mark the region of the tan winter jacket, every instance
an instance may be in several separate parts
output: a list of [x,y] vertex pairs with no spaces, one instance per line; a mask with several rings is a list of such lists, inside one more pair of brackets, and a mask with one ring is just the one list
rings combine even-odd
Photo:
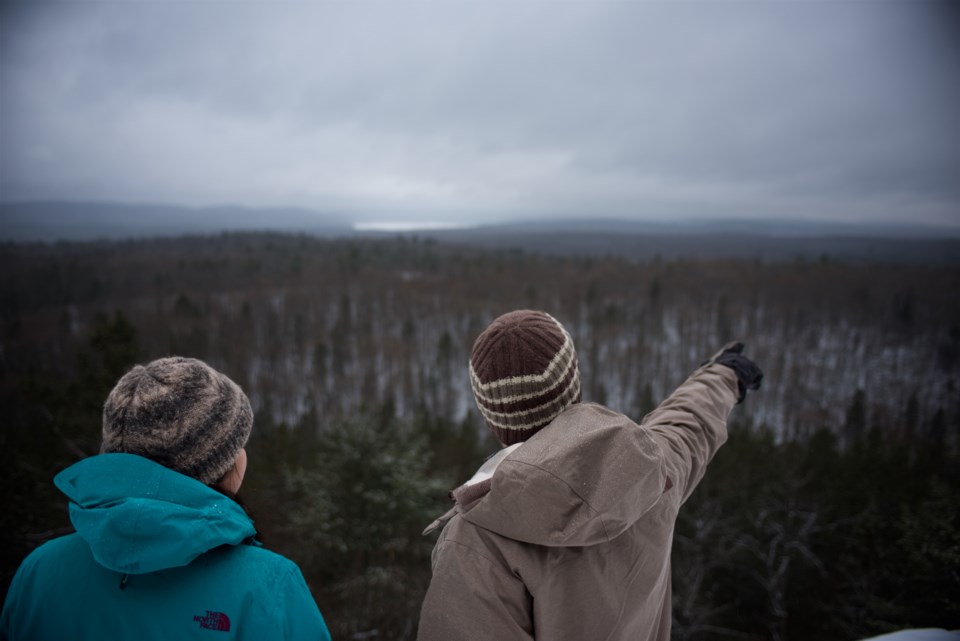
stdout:
[[737,398],[737,378],[731,369],[714,363],[700,368],[638,426],[625,416],[595,404],[575,404],[530,439],[498,453],[467,484],[454,491],[455,507],[426,530],[445,525],[433,552],[433,577],[422,608],[418,639],[422,641],[523,641],[625,641],[668,640],[671,626],[671,545],[677,512],[702,477],[708,462],[726,439],[726,419]]

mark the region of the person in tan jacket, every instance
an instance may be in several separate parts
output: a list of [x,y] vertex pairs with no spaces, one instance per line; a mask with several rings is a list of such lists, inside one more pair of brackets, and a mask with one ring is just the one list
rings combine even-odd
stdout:
[[454,507],[428,527],[425,534],[444,526],[432,554],[432,579],[422,607],[418,636],[419,641],[529,641],[669,640],[671,621],[671,544],[678,511],[702,477],[706,466],[726,438],[726,419],[733,406],[744,399],[747,389],[758,389],[763,375],[756,365],[741,354],[744,345],[733,342],[704,364],[638,425],[625,416],[595,403],[581,403],[579,370],[572,338],[560,323],[544,312],[521,310],[500,316],[475,340],[470,359],[471,384],[481,414],[505,448],[489,459],[467,483],[453,491]]

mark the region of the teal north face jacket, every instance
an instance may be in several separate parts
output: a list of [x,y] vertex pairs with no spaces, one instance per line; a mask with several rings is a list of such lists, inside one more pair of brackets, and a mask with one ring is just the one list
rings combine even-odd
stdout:
[[256,530],[241,505],[198,481],[139,456],[113,453],[90,457],[62,471],[54,483],[70,500],[70,518],[77,532],[42,544],[25,559],[12,581],[0,620],[0,639],[14,641],[131,639],[136,641],[202,639],[207,641],[248,640],[330,640],[330,635],[298,567],[291,561],[250,542]]

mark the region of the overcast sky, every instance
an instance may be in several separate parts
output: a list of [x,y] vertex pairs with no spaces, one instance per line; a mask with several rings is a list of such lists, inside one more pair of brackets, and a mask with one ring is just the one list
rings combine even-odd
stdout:
[[207,205],[296,206],[352,215],[361,220],[505,220],[551,216],[649,218],[778,218],[924,222],[960,226],[960,55],[957,10],[921,0],[661,1],[630,0],[309,2],[205,0],[0,1],[0,200],[69,199]]

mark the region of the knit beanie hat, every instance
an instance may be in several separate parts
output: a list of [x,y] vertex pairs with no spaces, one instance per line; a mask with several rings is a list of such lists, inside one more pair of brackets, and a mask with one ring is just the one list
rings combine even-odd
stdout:
[[106,400],[104,407],[101,452],[122,452],[140,455],[210,486],[220,480],[232,466],[249,437],[253,422],[253,414],[248,398],[233,381],[198,359],[170,357],[156,360],[144,366],[137,365],[121,378]]
[[482,415],[501,443],[508,445],[524,441],[549,423],[571,404],[581,401],[581,392],[578,364],[572,339],[562,325],[550,315],[540,311],[520,310],[505,314],[492,322],[476,339],[470,357],[470,378],[475,399]]

